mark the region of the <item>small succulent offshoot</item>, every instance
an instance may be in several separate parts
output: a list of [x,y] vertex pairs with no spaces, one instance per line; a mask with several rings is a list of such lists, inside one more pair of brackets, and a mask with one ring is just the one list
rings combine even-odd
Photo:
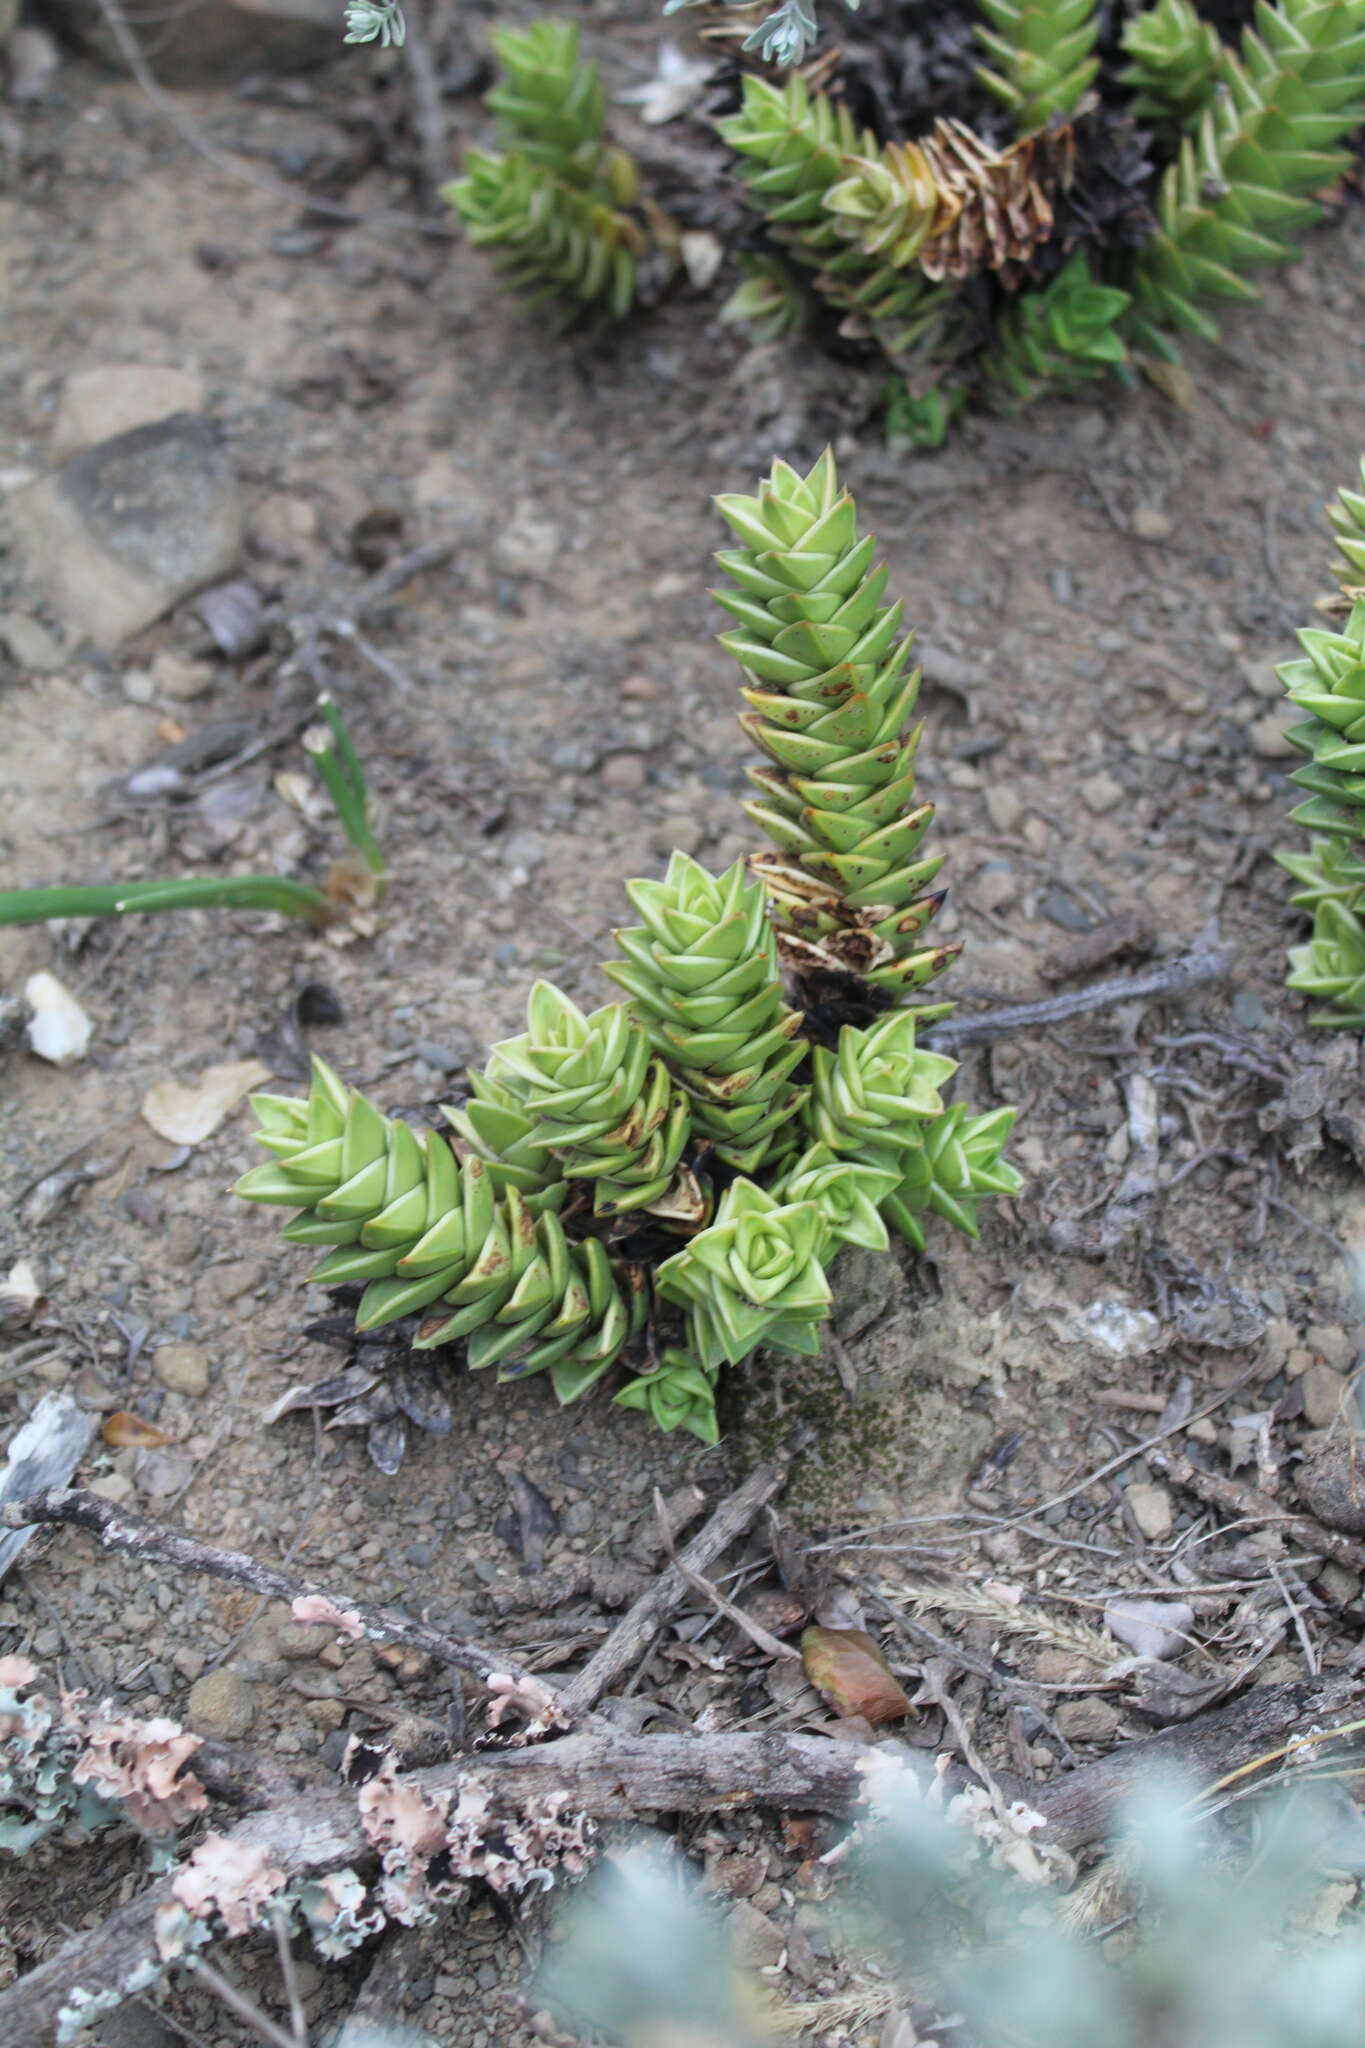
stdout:
[[[846,1245],[885,1252],[892,1230],[919,1248],[931,1214],[974,1236],[979,1202],[1021,1185],[1001,1153],[1015,1114],[1009,1108],[974,1114],[942,1097],[956,1063],[919,1043],[918,1029],[948,1005],[907,1006],[958,950],[923,944],[941,893],[926,891],[942,860],[920,852],[934,812],[914,795],[919,728],[907,726],[918,688],[898,605],[883,603],[886,573],[827,452],[805,477],[779,461],[755,497],[722,497],[718,506],[742,545],[719,556],[733,586],[721,598],[737,624],[721,641],[745,669],[743,727],[768,754],[749,813],[778,847],[718,874],[675,852],[663,877],[626,885],[639,922],[616,932],[620,957],[605,968],[626,999],[587,1013],[546,980],[531,988],[525,1032],[495,1044],[464,1105],[444,1111],[451,1136],[388,1117],[318,1060],[308,1098],[256,1097],[261,1141],[273,1157],[237,1184],[243,1198],[296,1209],[284,1237],[322,1252],[315,1283],[361,1290],[354,1321],[362,1335],[414,1320],[413,1350],[463,1345],[469,1365],[508,1381],[545,1371],[561,1403],[579,1399],[615,1367],[624,1375],[614,1400],[710,1444],[717,1440],[716,1382],[760,1347],[813,1356],[832,1303],[829,1269]],[[836,1028],[823,1014],[832,982],[845,1009]]]

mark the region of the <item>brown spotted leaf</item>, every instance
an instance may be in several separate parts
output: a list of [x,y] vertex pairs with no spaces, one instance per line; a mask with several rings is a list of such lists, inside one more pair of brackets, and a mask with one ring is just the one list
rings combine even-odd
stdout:
[[892,1673],[875,1640],[862,1629],[810,1626],[801,1635],[801,1653],[806,1676],[836,1714],[843,1717],[860,1717],[874,1727],[912,1713],[911,1701]]

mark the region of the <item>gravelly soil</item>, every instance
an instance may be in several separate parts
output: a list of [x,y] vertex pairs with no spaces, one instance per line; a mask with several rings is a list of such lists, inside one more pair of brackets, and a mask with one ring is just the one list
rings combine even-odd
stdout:
[[[41,467],[62,380],[99,362],[171,363],[202,375],[249,502],[251,576],[283,621],[344,609],[365,578],[376,524],[400,547],[454,535],[451,564],[413,582],[369,633],[387,673],[334,646],[335,684],[370,772],[394,886],[372,933],[342,946],[259,916],[201,913],[88,929],[0,934],[0,989],[53,967],[96,1020],[90,1056],[63,1072],[16,1051],[4,1063],[2,1260],[40,1258],[53,1308],[49,1344],[0,1354],[0,1428],[6,1436],[50,1384],[155,1418],[176,1440],[169,1453],[99,1452],[85,1468],[200,1534],[451,1622],[463,1617],[523,1653],[601,1634],[595,1613],[496,1625],[485,1594],[521,1565],[496,1527],[512,1471],[532,1479],[560,1516],[548,1557],[622,1546],[660,1485],[720,1489],[793,1420],[808,1425],[790,1504],[813,1534],[955,1512],[979,1518],[921,1531],[933,1558],[854,1548],[848,1561],[893,1590],[928,1564],[1069,1594],[1077,1614],[1118,1585],[1177,1591],[1212,1530],[1198,1503],[1164,1490],[1165,1512],[1123,1488],[1160,1481],[1141,1460],[1023,1532],[988,1521],[1050,1498],[1148,1429],[1183,1376],[1197,1407],[1251,1377],[1183,1446],[1226,1470],[1229,1415],[1268,1410],[1289,1499],[1294,1454],[1332,1419],[1357,1348],[1342,1241],[1365,1237],[1357,1166],[1323,1136],[1304,1073],[1323,1052],[1280,982],[1291,921],[1269,849],[1287,839],[1272,671],[1329,581],[1321,502],[1352,473],[1361,436],[1362,222],[1322,235],[1219,349],[1194,353],[1195,404],[1180,415],[1153,391],[968,426],[941,455],[891,459],[837,368],[743,345],[715,322],[716,300],[678,299],[609,343],[558,345],[491,291],[476,252],[412,235],[319,232],[291,242],[287,207],[209,173],[133,91],[68,61],[51,104],[26,110],[0,211],[0,435],[9,486]],[[809,462],[830,437],[928,650],[923,775],[950,858],[945,933],[967,941],[951,990],[968,1007],[1047,993],[1046,964],[1081,931],[1132,915],[1171,953],[1217,916],[1238,957],[1233,981],[1174,1008],[1120,1013],[968,1055],[961,1081],[972,1102],[1019,1101],[1024,1195],[990,1214],[979,1247],[941,1233],[926,1261],[865,1262],[846,1277],[840,1325],[852,1394],[831,1367],[757,1371],[734,1391],[720,1451],[657,1437],[603,1401],[564,1418],[540,1388],[458,1382],[454,1434],[416,1439],[396,1478],[372,1469],[359,1436],[258,1419],[283,1386],[327,1367],[298,1333],[321,1301],[265,1216],[225,1198],[250,1155],[245,1112],[183,1157],[138,1119],[147,1087],[256,1050],[305,982],[330,983],[347,1019],[312,1042],[390,1108],[436,1102],[486,1041],[517,1028],[527,982],[540,971],[593,1001],[624,877],[654,872],[675,844],[719,866],[746,849],[733,673],[710,639],[711,491],[748,487],[774,453]],[[313,689],[287,662],[288,634],[245,665],[210,656],[207,689],[189,702],[149,698],[145,677],[160,650],[201,658],[201,629],[184,613],[107,662],[76,653],[51,675],[0,674],[6,720],[0,875],[9,883],[263,865],[314,872],[334,847],[280,792]],[[235,1673],[252,1744],[330,1761],[338,1729],[445,1711],[437,1675],[361,1648],[286,1659],[277,1620],[237,1593],[97,1561],[74,1535],[34,1546],[0,1598],[0,1648],[26,1648],[142,1711],[183,1712],[189,1684],[219,1664]],[[482,1905],[436,1938],[414,2017],[440,2039],[519,2041],[520,1948]],[[0,1957],[10,1974],[136,1883],[137,1853],[121,1846],[97,1860],[38,1852],[9,1889]],[[843,1982],[776,1832],[727,1825],[707,1834],[717,1885],[799,1931],[782,1988],[813,1997]],[[1059,1688],[1081,1753],[1146,1727],[1126,1690],[1044,1627],[1017,1640],[948,1606],[934,1623]],[[1101,1210],[1126,1169],[1125,1075],[1156,1071],[1166,1179],[1146,1228],[1103,1261],[1061,1252],[1053,1221]],[[176,103],[209,134],[269,165],[335,140],[351,86],[337,75],[264,101],[182,94]],[[134,805],[109,790],[183,728],[241,718],[274,744],[176,805]],[[1274,1591],[1196,1609],[1231,1667],[1259,1655],[1261,1678],[1302,1669],[1299,1641]],[[735,1676],[674,1645],[643,1683],[690,1719],[711,1703],[736,1720]],[[1167,1294],[1201,1277],[1265,1331],[1236,1349],[1187,1341]],[[1333,1565],[1312,1574],[1311,1639],[1329,1662],[1358,1634],[1360,1579]],[[1104,1303],[1157,1314],[1153,1349],[1116,1356],[1082,1319]],[[76,1144],[89,1174],[38,1223],[19,1198]],[[173,1342],[208,1355],[206,1394],[166,1389],[153,1362]],[[223,2011],[186,1998],[172,2011],[219,2044],[247,2038]],[[1007,1759],[1003,1701],[977,1688],[978,1739]],[[352,1982],[306,1968],[312,2014],[344,2008]],[[273,2006],[276,1966],[264,1952],[237,1962]],[[0,608],[40,610],[0,557]],[[360,207],[402,196],[378,171],[348,192]],[[1359,1100],[1351,1047],[1329,1077],[1333,1100]],[[476,102],[451,103],[457,130],[478,132]],[[720,1854],[752,1845],[741,1879]]]

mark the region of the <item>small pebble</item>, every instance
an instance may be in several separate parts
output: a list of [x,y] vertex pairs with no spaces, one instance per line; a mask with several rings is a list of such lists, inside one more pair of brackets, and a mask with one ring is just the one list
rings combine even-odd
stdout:
[[249,1732],[254,1716],[254,1702],[249,1687],[235,1671],[222,1667],[203,1676],[192,1685],[187,1700],[187,1719],[197,1731],[227,1739],[240,1739]]
[[1023,815],[1024,807],[1021,800],[1014,791],[1005,785],[992,783],[988,786],[985,796],[985,806],[993,829],[1003,834],[1013,833],[1017,828]]
[[640,753],[622,752],[611,755],[602,766],[600,777],[602,786],[606,789],[622,793],[634,793],[644,789],[647,779],[647,762]]
[[193,1344],[173,1344],[159,1347],[152,1358],[153,1372],[162,1385],[175,1392],[191,1397],[199,1397],[207,1393],[210,1385],[210,1363],[205,1350]]
[[1121,784],[1107,772],[1101,771],[1084,779],[1079,785],[1079,796],[1091,814],[1102,815],[1112,811],[1124,802],[1126,793]]
[[1327,1364],[1313,1363],[1304,1372],[1301,1379],[1305,1418],[1313,1428],[1327,1428],[1337,1421],[1341,1411],[1347,1383],[1342,1374]]
[[1152,1541],[1162,1540],[1170,1534],[1173,1524],[1173,1507],[1171,1497],[1167,1489],[1159,1485],[1139,1482],[1128,1486],[1125,1491],[1125,1498],[1139,1529],[1144,1537]]
[[1113,1737],[1120,1723],[1120,1714],[1108,1700],[1097,1694],[1063,1702],[1055,1710],[1054,1717],[1057,1728],[1068,1741],[1104,1743]]
[[1300,751],[1287,737],[1284,716],[1279,713],[1271,713],[1254,721],[1249,728],[1249,735],[1253,751],[1262,759],[1284,759],[1298,757]]
[[1132,515],[1132,531],[1137,537],[1147,540],[1163,540],[1169,538],[1174,531],[1174,523],[1170,516],[1154,505],[1144,503],[1137,506]]

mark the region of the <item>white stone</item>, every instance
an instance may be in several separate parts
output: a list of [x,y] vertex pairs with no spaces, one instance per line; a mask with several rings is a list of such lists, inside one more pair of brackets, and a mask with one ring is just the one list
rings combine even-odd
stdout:
[[24,995],[34,1013],[26,1028],[31,1049],[39,1056],[58,1066],[66,1066],[80,1059],[87,1049],[93,1030],[92,1021],[62,982],[48,971],[31,975],[25,985]]

